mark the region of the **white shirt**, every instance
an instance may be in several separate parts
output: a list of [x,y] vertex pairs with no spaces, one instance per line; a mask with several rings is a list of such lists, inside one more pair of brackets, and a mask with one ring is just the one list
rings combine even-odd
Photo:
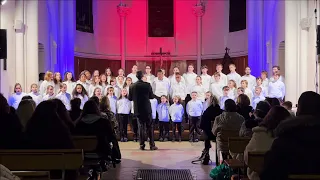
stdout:
[[259,96],[255,95],[252,100],[252,105],[253,109],[256,109],[257,104],[261,101],[264,101],[265,99],[265,98],[261,93]]
[[22,92],[19,94],[15,93],[13,94],[9,97],[9,101],[8,102],[9,106],[11,106],[16,109],[17,109],[23,97],[27,95],[26,93]]
[[[119,87],[123,88],[124,83],[121,85],[119,81],[119,76],[117,76],[116,79],[116,83]],[[126,78],[124,75],[123,77],[123,82],[127,81],[126,80]]]
[[248,83],[248,88],[251,89],[256,86],[256,77],[255,77],[251,75],[245,75],[241,77],[241,81],[240,82],[243,80],[246,80]]
[[117,100],[116,96],[109,96],[108,94],[107,98],[108,97],[110,104],[111,111],[115,114],[117,114]]
[[131,73],[126,76],[129,77],[132,79],[132,83],[134,83],[138,81],[138,77],[137,79],[136,74]]
[[151,106],[152,112],[152,119],[156,119],[156,116],[158,103],[157,99],[153,98],[155,99],[150,99]]
[[251,89],[247,88],[245,88],[244,94],[248,96],[250,101],[251,103],[252,101],[253,93]]
[[223,90],[222,90],[224,86],[224,84],[220,81],[218,82],[216,81],[212,83],[210,87],[210,90],[214,96],[215,95],[217,98],[221,98],[219,97],[223,96]]
[[50,100],[55,98],[55,94],[50,95],[48,94],[47,94],[43,96],[43,101],[45,101]]
[[98,85],[93,85],[92,83],[89,87],[89,93],[88,91],[89,97],[95,96],[94,95],[94,91],[96,88],[100,88],[102,92],[102,86]]
[[151,86],[155,78],[155,76],[151,74],[150,75],[146,74],[145,75],[147,79],[147,82],[151,84]]
[[184,113],[184,109],[182,105],[180,104],[172,104],[169,109],[169,113],[172,121],[175,122],[182,122],[184,115],[183,117]]
[[175,96],[180,96],[181,100],[183,100],[184,101],[186,97],[187,88],[185,84],[186,83],[180,82],[179,83],[177,82],[173,84],[172,83],[170,90],[170,95],[172,99]]
[[206,101],[205,100],[205,98],[206,88],[202,85],[196,85],[192,88],[191,92],[195,92],[193,91],[197,92],[197,99],[201,101],[202,102]]
[[[220,73],[220,80],[223,85],[226,86],[228,85],[228,79],[227,75],[223,74],[225,73],[220,72],[219,75]],[[214,79],[214,74],[212,77],[212,82],[216,82],[215,77]]]
[[79,79],[76,83],[76,84],[80,84],[84,87],[88,94],[89,92],[89,88],[90,84],[89,83],[88,84],[86,80],[86,82],[81,82]]
[[230,80],[234,80],[236,83],[238,88],[239,87],[240,87],[241,76],[236,72],[232,72],[234,73],[230,73],[227,75],[228,81]]
[[197,74],[196,75],[193,71],[192,73],[186,72],[188,73],[183,74],[183,76],[185,80],[187,88],[187,94],[191,94],[191,90],[194,85],[196,84],[196,80]]
[[121,97],[120,96],[121,90],[117,85],[113,86],[109,85],[105,88],[104,93],[104,95],[107,95],[108,93],[108,89],[109,87],[113,87],[114,89],[114,94],[116,97],[117,98]]
[[236,88],[230,88],[228,93],[228,97],[231,99],[235,99],[236,93]]
[[187,114],[192,117],[198,117],[202,115],[203,107],[203,105],[201,101],[199,100],[191,100],[187,103],[186,110],[187,110]]
[[71,95],[68,93],[59,92],[61,93],[57,94],[56,98],[61,100],[65,106],[68,111],[71,110],[70,99],[71,101]]
[[28,95],[32,97],[33,101],[35,101],[36,105],[38,105],[42,100],[42,95],[39,94],[41,93],[36,93],[30,92]]
[[[282,81],[284,83],[285,82],[283,76],[280,75],[279,79],[278,80]],[[274,81],[274,77],[270,77],[269,81],[272,82],[270,81]]]
[[[263,90],[261,92],[264,97],[268,97],[268,87],[263,87],[265,86],[262,85],[258,86],[259,87]],[[255,89],[257,86],[253,87],[252,91],[254,95],[255,93]]]
[[203,85],[207,93],[208,90],[209,92],[211,81],[212,81],[212,77],[210,75],[206,74],[204,75],[203,73],[201,76],[202,81],[202,85]]
[[126,98],[122,98],[118,100],[117,103],[117,113],[120,114],[130,114],[132,106],[131,101],[130,101]]
[[168,80],[163,80],[165,79],[161,80],[155,79],[153,83],[152,87],[154,94],[158,97],[162,97],[160,96],[164,95],[168,96],[169,94],[170,85]]
[[275,81],[273,81],[269,82],[268,94],[269,98],[279,98],[283,99],[285,95],[285,86],[283,82],[279,80]]
[[76,83],[71,81],[65,81],[62,83],[66,84],[67,88],[67,91],[66,92],[70,94],[72,94],[73,91],[76,85]]
[[[163,76],[163,80],[168,82],[170,86],[170,80],[165,76]],[[154,80],[155,81],[159,80],[158,77],[155,77]]]
[[[168,79],[170,80],[170,84],[173,85],[175,83],[177,83],[176,79],[176,75],[174,74],[170,76],[169,77]],[[181,76],[181,81],[182,83],[186,83],[184,78],[185,77]]]
[[169,122],[170,118],[169,117],[169,107],[167,103],[162,103],[158,105],[157,108],[158,117],[159,121],[164,122]]
[[80,109],[83,109],[84,104],[88,101],[88,96],[86,95],[83,96],[80,94],[77,95],[72,98],[79,98],[81,101]]
[[223,96],[221,97],[220,98],[220,106],[223,111],[225,108],[225,101],[229,99],[233,99],[228,96]]
[[265,80],[262,80],[262,86],[266,88],[267,89],[269,85],[269,81],[267,77]]
[[40,89],[39,87],[39,93],[44,96],[46,94],[47,88],[50,84],[51,86],[55,87],[55,85],[53,81],[49,81],[45,80],[41,83]]

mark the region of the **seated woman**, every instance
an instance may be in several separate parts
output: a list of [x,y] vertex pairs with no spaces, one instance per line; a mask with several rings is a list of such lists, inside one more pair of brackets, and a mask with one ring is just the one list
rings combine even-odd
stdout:
[[79,98],[75,98],[70,101],[71,106],[71,110],[69,112],[70,117],[73,122],[74,122],[80,117],[82,110],[80,108],[81,104],[81,100]]
[[252,106],[250,106],[250,100],[248,96],[244,94],[240,94],[237,98],[236,102],[237,106],[237,112],[244,117],[245,121],[246,120],[252,119],[251,114],[253,110]]
[[79,135],[91,136],[94,135],[97,137],[98,144],[96,150],[99,155],[104,159],[102,160],[108,160],[110,155],[111,157],[118,158],[113,156],[113,152],[110,146],[110,142],[114,147],[114,142],[117,141],[111,123],[103,116],[102,116],[100,111],[95,101],[91,100],[90,100],[86,102],[84,106],[83,111],[79,119],[77,120],[75,129],[74,134]]
[[[283,107],[279,106],[274,106],[268,113],[263,120],[259,125],[259,126],[252,129],[253,133],[252,137],[245,150],[244,155],[245,163],[248,164],[248,152],[256,151],[259,152],[265,152],[269,150],[270,149],[274,139],[275,139],[273,131],[274,131],[279,124],[281,122],[291,117],[290,113]],[[248,176],[250,180],[259,180],[259,174],[253,171],[248,168],[247,173]]]
[[70,117],[69,113],[66,108],[62,101],[59,99],[52,99],[51,101],[55,102],[57,107],[57,112],[62,121],[66,124],[71,132],[72,132],[75,126]]
[[0,95],[0,149],[16,149],[21,147],[21,144],[23,136],[22,131],[23,131],[23,127],[18,117],[14,112],[14,108],[10,108],[7,102],[7,100],[1,93]]
[[36,107],[36,103],[31,99],[32,100],[22,100],[19,104],[18,109],[17,107],[16,113],[20,120],[23,127],[24,128],[29,120],[32,116],[34,112]]
[[271,108],[268,102],[262,101],[260,101],[257,105],[255,110],[253,113],[254,119],[251,119],[245,120],[246,121],[242,124],[239,134],[240,137],[252,137],[252,128],[253,128],[259,125],[262,121],[265,116],[266,116],[270,109]]

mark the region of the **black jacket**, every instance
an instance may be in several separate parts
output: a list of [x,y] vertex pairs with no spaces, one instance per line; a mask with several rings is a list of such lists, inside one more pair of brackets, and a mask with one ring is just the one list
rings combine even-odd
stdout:
[[219,105],[212,106],[214,105],[210,105],[204,112],[201,118],[200,128],[205,131],[210,131],[210,133],[212,129],[211,122],[213,122],[214,121],[216,116],[220,115],[223,111],[223,109],[222,111]]
[[150,100],[154,98],[154,96],[151,85],[147,82],[143,82],[142,80],[138,80],[138,81],[130,86],[129,91],[129,95],[128,99],[134,103],[134,114],[138,116],[142,116],[146,115],[147,116],[151,115],[152,112]]
[[252,119],[255,117],[251,117],[250,114],[249,116],[250,112],[253,112],[253,110],[252,106],[245,106],[243,107],[237,106],[237,112],[244,117],[245,120]]
[[320,170],[319,165],[320,158],[318,155],[320,151],[320,123],[319,118],[313,117],[302,116],[286,120],[279,124],[275,131],[276,138],[274,141],[270,150],[265,157],[264,170],[260,176],[261,180],[286,180],[289,174],[320,174]]
[[0,149],[15,149],[20,148],[23,146],[21,144],[23,140],[23,126],[22,126],[18,117],[15,113],[2,113],[4,114],[0,114]]

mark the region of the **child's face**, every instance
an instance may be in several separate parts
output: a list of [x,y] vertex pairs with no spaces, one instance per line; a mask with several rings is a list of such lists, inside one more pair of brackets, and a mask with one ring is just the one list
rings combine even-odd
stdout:
[[210,93],[206,93],[206,97],[204,98],[208,99],[212,96],[211,95]]
[[94,95],[98,97],[101,96],[101,89],[99,87],[98,89],[96,89],[94,94],[96,94]]
[[76,88],[77,93],[82,93],[82,88],[79,84]]
[[119,83],[122,84],[123,84],[123,80],[124,80],[122,76],[118,78]]
[[207,74],[208,69],[206,68],[204,68],[201,70],[203,74]]
[[188,66],[188,72],[193,72],[194,71],[194,67],[192,66]]
[[231,81],[229,81],[228,84],[229,87],[232,88],[234,87],[234,83]]
[[132,80],[128,78],[126,80],[126,84],[129,85],[133,84],[132,83]]
[[88,81],[91,77],[91,73],[88,71],[86,71],[85,74],[86,79],[88,79]]
[[173,67],[173,72],[174,74],[179,72],[179,70],[176,66],[174,69]]
[[114,81],[110,81],[110,85],[113,86],[117,85],[115,84],[117,83],[113,80]]
[[82,74],[80,77],[80,81],[83,82],[85,82],[87,79],[86,75]]
[[261,91],[261,88],[255,88],[255,93],[256,95],[260,95]]
[[67,89],[67,86],[65,85],[63,85],[62,89],[61,87],[61,92],[65,93]]
[[54,77],[53,74],[49,74],[48,76],[50,80],[53,80]]
[[223,91],[223,95],[226,96],[228,95],[229,91],[229,89],[224,89]]
[[150,74],[151,73],[151,69],[148,65],[145,70],[147,74]]
[[109,76],[111,76],[111,70],[109,69],[106,70],[106,75]]
[[177,104],[179,100],[176,96],[175,98],[174,96],[173,101],[176,105]]
[[101,83],[100,82],[100,80],[99,76],[95,76],[94,82],[97,84]]
[[244,93],[240,90],[242,89],[237,89],[237,94],[239,95]]
[[72,74],[71,73],[67,73],[66,78],[67,76],[67,80],[71,80],[72,78]]
[[109,95],[113,95],[114,91],[113,89],[109,89],[108,92]]
[[261,78],[264,79],[266,78],[266,74],[265,73],[261,73]]
[[59,80],[57,81],[61,80],[61,74],[60,73],[56,73],[56,77],[55,75],[56,80]]
[[230,65],[229,68],[230,71],[233,72],[234,72],[236,68],[235,67],[234,65]]
[[119,76],[124,76],[124,72],[123,69],[119,69],[118,72]]
[[121,94],[123,97],[127,95],[127,90],[126,89],[122,89]]
[[197,93],[192,93],[191,96],[192,100],[196,100],[197,98]]
[[216,66],[216,70],[217,72],[221,72],[223,68],[220,64],[219,66]]
[[32,92],[37,93],[38,89],[37,85],[32,85],[31,90]]
[[278,68],[276,67],[275,67],[272,69],[273,73],[277,73],[278,72]]
[[247,88],[247,84],[245,82],[241,82],[241,87],[243,88]]
[[17,93],[21,93],[22,91],[22,89],[20,85],[17,85],[15,88],[15,92]]
[[105,75],[102,75],[101,78],[101,82],[106,82],[107,79]]
[[53,87],[49,86],[51,87],[48,87],[47,91],[49,92],[46,92],[50,95],[54,94],[54,92]]
[[214,77],[215,81],[220,81],[220,76],[219,75],[215,75]]
[[181,75],[177,75],[175,78],[177,82],[180,82],[181,80]]
[[133,66],[132,68],[132,72],[134,75],[137,71],[137,66]]
[[257,79],[256,82],[259,87],[262,83],[262,80],[261,79]]
[[275,75],[274,78],[274,80],[278,80],[279,79],[279,75]]
[[245,70],[245,74],[248,75],[251,73],[251,69],[248,67],[246,67]]
[[161,103],[166,103],[167,101],[166,97],[162,96],[161,99]]
[[201,78],[199,77],[196,78],[196,82],[199,86],[201,83]]
[[93,74],[93,76],[99,76],[99,71],[97,70],[95,70]]

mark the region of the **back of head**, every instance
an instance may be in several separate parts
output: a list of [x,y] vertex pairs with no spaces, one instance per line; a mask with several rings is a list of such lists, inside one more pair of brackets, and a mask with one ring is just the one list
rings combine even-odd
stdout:
[[260,126],[266,127],[269,131],[273,131],[279,124],[279,123],[288,118],[291,117],[290,112],[289,114],[288,110],[281,106],[273,106],[268,113],[260,124]]
[[88,100],[85,104],[83,108],[82,115],[81,115],[82,117],[86,115],[91,114],[100,115],[100,111],[98,106],[96,102],[93,100]]
[[110,106],[110,102],[108,98],[109,97],[103,96],[105,97],[102,97],[99,107],[100,111],[102,112],[106,112],[111,110]]
[[58,114],[65,113],[67,111],[65,106],[61,100],[59,99],[54,99],[50,100],[54,102],[55,103],[56,103],[57,108],[57,112]]
[[21,98],[23,99],[20,100],[33,100],[33,98],[31,96],[27,95]]
[[227,99],[225,102],[225,111],[228,112],[236,112],[237,111],[237,107],[235,102],[231,99]]
[[269,103],[264,101],[260,101],[257,105],[255,111],[254,110],[254,115],[259,118],[264,118],[267,114],[271,108],[270,104]]
[[73,110],[80,110],[81,103],[81,99],[79,98],[75,98],[70,101],[72,111]]
[[320,95],[312,91],[307,91],[303,93],[302,93],[298,101],[297,116],[305,115],[318,116],[320,115]]
[[99,105],[99,98],[97,96],[93,96],[90,98],[88,99],[94,101],[97,105],[98,107]]
[[280,105],[280,101],[276,98],[266,98],[266,101],[272,106],[270,107],[279,106]]
[[141,80],[143,76],[143,72],[141,71],[137,71],[136,76],[139,80]]
[[10,112],[10,107],[7,102],[7,99],[3,96],[4,95],[0,93],[0,115],[2,114],[6,114]]
[[250,105],[250,100],[248,96],[244,94],[240,94],[237,99],[237,105],[241,107],[251,106]]
[[25,127],[27,123],[32,116],[34,112],[36,107],[36,103],[32,100],[22,100],[19,104],[18,108],[17,109],[16,113],[20,120],[21,124]]

